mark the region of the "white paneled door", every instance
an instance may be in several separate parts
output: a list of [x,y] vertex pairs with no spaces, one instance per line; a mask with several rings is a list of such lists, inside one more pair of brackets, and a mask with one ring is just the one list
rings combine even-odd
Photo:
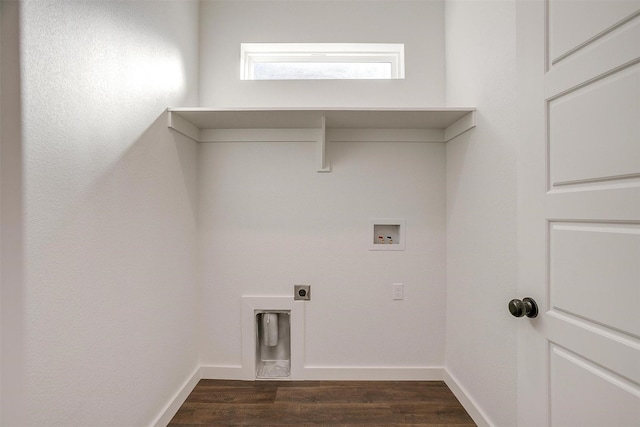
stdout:
[[513,318],[519,323],[518,366],[518,426],[640,427],[640,0],[520,0],[517,4],[518,42],[520,170],[519,195],[519,293],[518,298],[531,297],[537,301],[541,313],[535,318]]

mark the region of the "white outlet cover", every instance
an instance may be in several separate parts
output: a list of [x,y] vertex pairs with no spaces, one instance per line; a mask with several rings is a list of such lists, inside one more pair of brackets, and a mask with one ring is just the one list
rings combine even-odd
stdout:
[[395,300],[403,300],[404,298],[404,294],[403,283],[394,283],[392,286],[392,298]]

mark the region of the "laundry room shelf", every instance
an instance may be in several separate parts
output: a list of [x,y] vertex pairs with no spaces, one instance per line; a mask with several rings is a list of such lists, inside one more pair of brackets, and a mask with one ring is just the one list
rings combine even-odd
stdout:
[[443,143],[475,126],[475,108],[406,108],[370,109],[362,108],[354,109],[348,108],[314,109],[299,108],[281,109],[266,108],[262,109],[215,109],[196,107],[198,108],[169,108],[169,126],[195,140],[200,141],[199,131],[205,129],[285,129],[320,128],[324,116],[327,129],[438,129],[443,131]]
[[318,172],[331,171],[325,159],[326,142],[370,141],[447,142],[476,126],[476,109],[459,107],[427,108],[283,108],[219,109],[198,107],[168,108],[168,127],[198,142],[286,141],[312,141],[317,143],[318,163]]

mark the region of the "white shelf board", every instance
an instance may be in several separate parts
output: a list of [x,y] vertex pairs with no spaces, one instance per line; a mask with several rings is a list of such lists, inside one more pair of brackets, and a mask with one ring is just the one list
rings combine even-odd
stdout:
[[323,117],[325,129],[438,129],[443,131],[443,143],[474,127],[476,108],[390,108],[386,109],[370,108],[329,108],[325,109],[305,108],[283,108],[217,109],[198,107],[194,108],[169,108],[169,125],[168,126],[200,142],[200,130],[207,129],[323,129]]

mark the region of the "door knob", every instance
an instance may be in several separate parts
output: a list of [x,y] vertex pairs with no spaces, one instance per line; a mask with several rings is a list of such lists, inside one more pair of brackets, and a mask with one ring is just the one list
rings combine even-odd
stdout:
[[517,299],[511,300],[508,305],[509,310],[511,314],[515,317],[521,317],[526,316],[530,318],[535,318],[538,314],[538,308],[537,304],[534,299],[529,297],[526,297],[521,300]]

